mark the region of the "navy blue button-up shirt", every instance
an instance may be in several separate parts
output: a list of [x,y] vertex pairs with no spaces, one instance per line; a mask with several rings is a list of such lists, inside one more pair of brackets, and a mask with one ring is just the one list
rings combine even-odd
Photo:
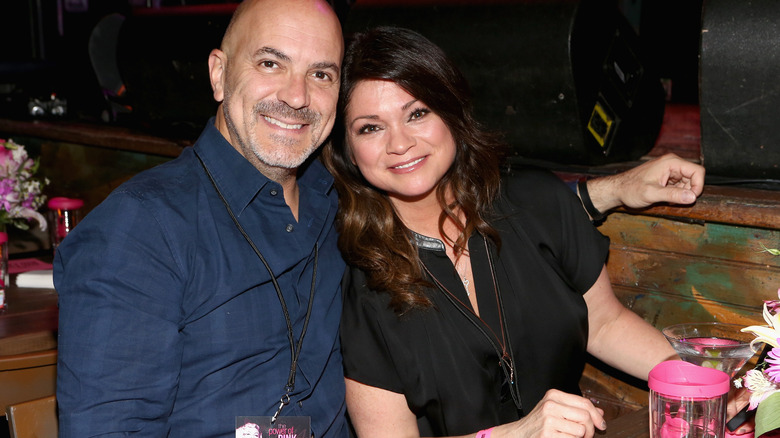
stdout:
[[[233,222],[194,152],[202,159],[244,229],[270,265],[286,301],[297,342],[304,322],[313,276],[316,282],[313,310],[303,345],[290,404],[285,407],[281,415],[311,415],[315,437],[346,437],[343,373],[337,330],[341,311],[340,282],[345,266],[336,246],[337,237],[333,224],[338,200],[329,174],[317,160],[311,163],[299,174],[300,201],[297,223],[281,195],[283,187],[263,176],[224,139],[211,120],[193,148],[186,148],[177,159],[139,174],[113,192],[77,226],[55,253],[54,277],[60,305],[59,352],[57,388],[61,437],[118,436],[131,435],[155,437],[235,437],[235,416],[272,415],[277,408],[290,372],[291,355],[286,322],[270,275]],[[318,261],[314,255],[315,243],[319,248]]]

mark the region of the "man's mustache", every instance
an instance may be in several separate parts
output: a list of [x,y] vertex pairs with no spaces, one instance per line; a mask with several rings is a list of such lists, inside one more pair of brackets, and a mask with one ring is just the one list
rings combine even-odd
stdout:
[[277,101],[269,101],[265,100],[257,103],[254,108],[255,113],[260,113],[269,116],[282,119],[286,122],[296,121],[305,124],[315,124],[319,122],[321,118],[320,114],[308,108],[295,109],[283,102]]

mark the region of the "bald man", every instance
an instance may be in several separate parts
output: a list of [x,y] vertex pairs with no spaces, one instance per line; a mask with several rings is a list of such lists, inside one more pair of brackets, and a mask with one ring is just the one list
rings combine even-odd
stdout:
[[237,416],[263,416],[266,428],[309,424],[315,437],[346,437],[343,376],[337,331],[341,309],[339,285],[345,267],[337,248],[333,224],[337,203],[331,177],[318,161],[308,159],[330,133],[335,118],[343,44],[340,25],[332,9],[323,0],[246,0],[237,8],[219,49],[212,50],[208,63],[214,98],[222,104],[195,144],[171,162],[142,173],[117,189],[83,220],[56,252],[54,276],[60,299],[59,357],[57,387],[61,437],[121,436],[168,437],[235,437]]

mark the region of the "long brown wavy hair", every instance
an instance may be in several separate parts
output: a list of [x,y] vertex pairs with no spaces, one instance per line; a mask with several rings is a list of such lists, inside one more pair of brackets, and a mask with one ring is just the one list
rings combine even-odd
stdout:
[[[380,27],[353,35],[349,40],[342,69],[342,82],[339,112],[343,118],[356,85],[363,80],[390,80],[425,104],[444,121],[456,143],[455,161],[436,189],[437,198],[443,210],[438,221],[440,233],[453,245],[456,254],[462,253],[472,233],[477,232],[500,244],[498,234],[486,220],[500,187],[500,165],[506,150],[505,145],[498,136],[487,131],[473,116],[468,83],[460,71],[441,49],[423,36],[411,30],[394,27]],[[338,229],[340,233],[339,246],[347,263],[363,270],[367,274],[369,288],[386,292],[391,295],[391,307],[400,314],[414,307],[427,308],[432,304],[423,291],[429,284],[424,277],[413,235],[396,213],[386,194],[369,184],[352,161],[342,119],[337,121],[331,143],[325,146],[322,155],[323,162],[334,176],[339,198]],[[448,217],[459,228],[459,235],[452,238],[444,234],[443,225]],[[448,192],[454,196],[454,201],[447,203],[445,196]],[[466,219],[464,224],[459,217],[457,211],[462,211]]]

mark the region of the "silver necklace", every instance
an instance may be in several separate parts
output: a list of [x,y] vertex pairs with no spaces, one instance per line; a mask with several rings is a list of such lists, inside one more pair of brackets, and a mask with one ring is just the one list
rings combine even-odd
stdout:
[[[462,254],[455,266],[456,271],[460,277],[467,294],[467,296],[470,296],[470,281],[467,276],[469,264],[463,254]],[[462,263],[462,268],[458,266]]]

